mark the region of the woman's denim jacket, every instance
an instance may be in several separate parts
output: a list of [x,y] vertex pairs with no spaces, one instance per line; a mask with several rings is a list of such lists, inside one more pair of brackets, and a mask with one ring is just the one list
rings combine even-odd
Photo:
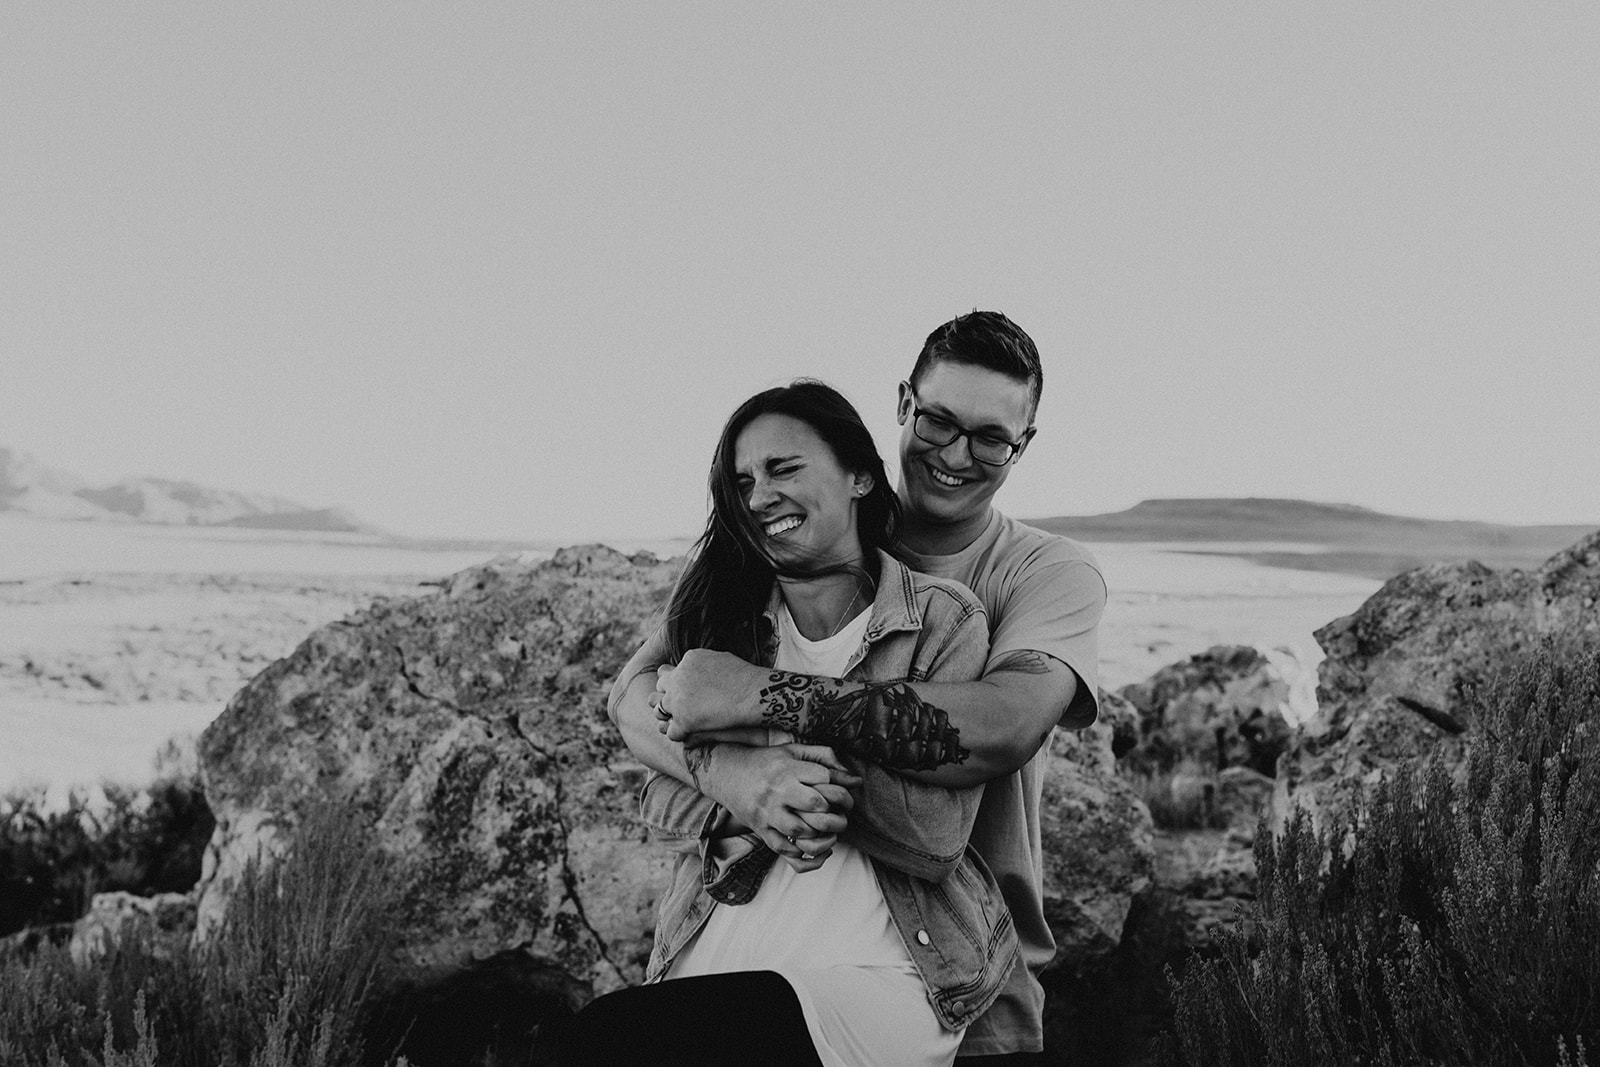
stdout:
[[[1017,938],[994,876],[968,842],[983,787],[953,789],[926,784],[840,754],[847,767],[864,778],[842,839],[867,853],[895,925],[925,985],[929,999],[946,1029],[964,1028],[992,1003],[1018,957]],[[961,585],[911,571],[896,559],[880,552],[881,576],[862,646],[851,657],[846,678],[871,681],[968,681],[981,675],[988,649],[987,618],[977,599]],[[660,901],[656,937],[645,980],[657,981],[708,918],[715,900],[733,906],[749,901],[777,857],[752,833],[744,836],[754,847],[729,865],[718,864],[708,852],[712,829],[724,818],[723,808],[676,779],[659,773],[651,775],[641,793],[641,815],[655,837],[677,850],[670,887]],[[768,612],[769,635],[764,663],[770,666],[776,656],[776,591]],[[619,681],[618,693],[625,690],[642,663],[638,655]]]

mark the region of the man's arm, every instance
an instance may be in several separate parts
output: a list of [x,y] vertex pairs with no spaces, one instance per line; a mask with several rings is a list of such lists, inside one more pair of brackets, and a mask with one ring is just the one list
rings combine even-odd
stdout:
[[729,657],[698,651],[658,677],[658,688],[672,717],[667,733],[674,738],[709,736],[719,730],[748,726],[776,726],[790,730],[799,739],[827,745],[938,784],[960,786],[988,781],[1014,771],[1032,758],[1056,724],[1075,729],[1091,724],[1095,714],[1095,635],[1106,600],[1105,584],[1095,565],[1067,542],[1059,540],[1035,546],[1035,558],[1004,592],[990,618],[993,654],[978,681],[959,683],[909,682],[867,684],[763,671]]
[[1039,652],[1021,651],[1000,656],[977,681],[956,683],[902,682],[867,683],[763,669],[723,653],[694,650],[676,667],[661,670],[657,685],[672,716],[665,735],[672,739],[692,738],[701,732],[754,725],[786,730],[805,743],[822,744],[935,785],[958,788],[979,784],[1011,773],[1030,760],[1058,722],[1075,729],[1089,722],[1062,719],[1078,689],[1078,675],[1065,663]]

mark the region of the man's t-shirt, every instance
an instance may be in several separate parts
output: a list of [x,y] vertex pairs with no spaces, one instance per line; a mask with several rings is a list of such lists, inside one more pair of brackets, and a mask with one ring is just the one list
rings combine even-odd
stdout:
[[[977,595],[989,615],[991,630],[990,664],[1009,654],[1027,650],[1043,653],[1069,665],[1079,678],[1078,690],[1061,720],[1079,725],[1092,721],[1098,707],[1098,625],[1106,600],[1106,587],[1095,560],[1079,543],[1023,524],[992,510],[986,530],[967,548],[950,556],[929,556],[902,551],[905,562],[915,570],[963,583]],[[1042,1049],[1043,990],[1036,976],[1055,954],[1055,942],[1044,917],[1042,899],[1043,863],[1039,811],[1047,744],[1019,771],[987,783],[970,841],[997,877],[1017,930],[1025,968],[1014,969],[996,1003],[970,1026],[960,1050],[962,1055],[993,1055]]]

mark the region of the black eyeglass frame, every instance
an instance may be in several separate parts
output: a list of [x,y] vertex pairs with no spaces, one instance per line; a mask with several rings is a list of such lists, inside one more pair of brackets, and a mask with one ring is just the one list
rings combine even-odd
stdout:
[[[921,409],[915,391],[907,385],[913,401],[911,417],[913,432],[920,440],[940,448],[947,447],[962,437],[967,437],[969,453],[975,461],[991,467],[1005,467],[1013,461],[1033,436],[1034,428],[1029,426],[1021,441],[1014,442],[998,437],[993,434],[970,430],[941,415]],[[980,457],[974,447],[977,438],[1006,445],[1009,451],[1005,459],[997,462]],[[955,433],[942,442],[922,432],[921,420],[925,417],[953,428]]]

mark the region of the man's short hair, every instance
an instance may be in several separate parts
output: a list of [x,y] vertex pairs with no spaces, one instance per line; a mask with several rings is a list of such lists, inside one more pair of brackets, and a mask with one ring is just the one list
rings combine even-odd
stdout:
[[1042,390],[1042,370],[1037,349],[1032,339],[1002,312],[975,310],[939,326],[929,335],[917,359],[909,380],[914,390],[934,363],[944,361],[989,369],[1028,385],[1030,392],[1030,416],[1037,408]]

